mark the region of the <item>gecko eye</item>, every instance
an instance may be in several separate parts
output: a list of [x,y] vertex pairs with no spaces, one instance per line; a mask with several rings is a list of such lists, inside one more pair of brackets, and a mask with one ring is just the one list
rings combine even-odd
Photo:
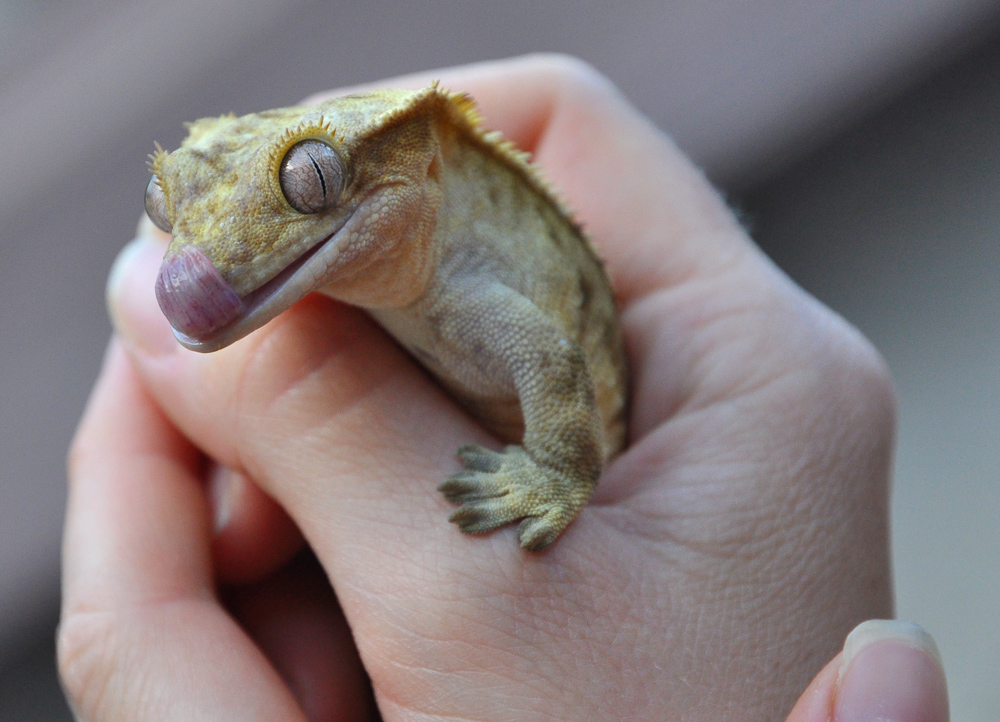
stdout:
[[314,214],[331,208],[336,202],[339,196],[343,180],[343,172],[340,159],[332,148],[324,143],[316,140],[305,140],[293,146],[287,153],[281,165],[279,173],[279,182],[285,198],[294,209],[304,214]]
[[167,233],[171,233],[172,226],[168,215],[165,196],[156,176],[154,174],[150,179],[145,192],[145,209],[149,217],[156,226],[161,230]]

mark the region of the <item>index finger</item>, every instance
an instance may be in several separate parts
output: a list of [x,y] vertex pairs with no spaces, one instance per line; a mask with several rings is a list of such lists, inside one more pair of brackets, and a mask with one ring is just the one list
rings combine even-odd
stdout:
[[498,62],[492,61],[407,75],[309,96],[307,104],[333,97],[385,87],[420,88],[436,80],[447,89],[469,93],[477,102],[487,128],[499,130],[520,148],[531,153],[544,174],[563,195],[604,258],[623,301],[690,277],[693,272],[711,273],[717,265],[730,263],[735,252],[748,252],[754,248],[721,198],[704,176],[665,134],[639,113],[606,78],[580,59],[556,54],[536,54]]

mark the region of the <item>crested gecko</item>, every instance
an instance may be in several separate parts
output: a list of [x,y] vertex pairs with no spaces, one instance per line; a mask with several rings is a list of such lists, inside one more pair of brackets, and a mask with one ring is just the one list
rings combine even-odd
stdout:
[[435,84],[419,91],[381,90],[337,98],[316,105],[196,120],[179,149],[169,153],[158,147],[151,160],[145,203],[149,219],[172,236],[156,281],[156,296],[180,343],[194,351],[211,352],[244,337],[314,290],[365,309],[487,429],[509,445],[499,451],[468,443],[457,450],[464,468],[438,486],[447,499],[459,505],[449,517],[464,533],[483,533],[519,520],[519,544],[532,551],[548,547],[588,503],[606,461],[622,448],[626,439],[627,365],[611,285],[589,241],[527,156],[495,132],[484,131],[473,101],[465,94],[445,92]]

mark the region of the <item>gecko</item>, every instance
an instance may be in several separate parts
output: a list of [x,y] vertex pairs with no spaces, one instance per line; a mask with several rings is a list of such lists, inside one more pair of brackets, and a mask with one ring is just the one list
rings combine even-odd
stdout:
[[585,234],[529,157],[495,131],[486,131],[474,101],[466,94],[446,91],[435,84],[420,90],[383,89],[336,98],[314,105],[203,119],[188,124],[188,135],[177,150],[152,153],[144,206],[152,223],[172,236],[158,273],[155,295],[179,342],[191,351],[212,352],[240,339],[314,291],[364,309],[435,378],[454,399],[506,446],[499,450],[466,443],[457,452],[463,468],[437,487],[456,507],[448,518],[463,532],[478,535],[518,521],[518,541],[526,550],[541,550],[552,544],[588,503],[606,462],[625,446],[628,391],[627,364],[613,290],[604,266]]

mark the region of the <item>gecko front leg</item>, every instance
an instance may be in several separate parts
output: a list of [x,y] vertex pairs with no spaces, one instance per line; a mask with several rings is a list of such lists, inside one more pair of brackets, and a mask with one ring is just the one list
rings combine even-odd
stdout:
[[520,519],[519,540],[524,549],[539,550],[550,545],[586,505],[598,481],[602,466],[599,416],[595,402],[593,384],[582,348],[527,298],[498,283],[468,294],[461,310],[442,324],[441,331],[454,348],[468,349],[468,361],[481,373],[512,387],[519,401],[524,421],[524,435],[521,445],[511,445],[498,452],[473,444],[464,445],[457,452],[466,469],[443,482],[438,489],[450,500],[461,505],[449,517],[464,533],[483,533]]

